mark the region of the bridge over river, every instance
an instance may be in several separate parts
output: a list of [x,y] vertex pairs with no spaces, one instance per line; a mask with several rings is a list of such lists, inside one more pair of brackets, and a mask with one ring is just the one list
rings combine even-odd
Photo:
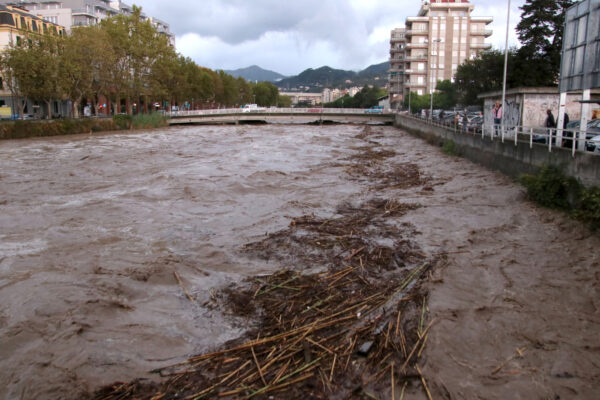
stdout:
[[273,108],[249,109],[243,109],[239,108],[185,111],[172,112],[167,114],[170,125],[193,124],[219,124],[270,123],[301,124],[320,123],[351,123],[374,124],[393,124],[395,114],[381,110],[337,108]]

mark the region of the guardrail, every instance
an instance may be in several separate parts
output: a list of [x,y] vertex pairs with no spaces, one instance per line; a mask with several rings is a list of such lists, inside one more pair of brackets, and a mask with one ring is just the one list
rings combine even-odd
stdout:
[[447,129],[456,133],[460,133],[474,135],[480,135],[482,140],[487,137],[493,141],[498,139],[502,142],[513,141],[516,147],[520,143],[528,143],[531,149],[534,144],[547,146],[549,152],[557,148],[566,148],[570,149],[574,158],[576,152],[580,152],[590,154],[600,155],[600,146],[587,146],[591,138],[586,138],[586,134],[580,130],[522,126],[504,127],[504,129],[499,125],[483,125],[467,129],[463,129],[462,124],[458,123],[445,123],[435,120],[420,117],[408,114],[403,114],[403,116],[421,121],[430,125]]
[[385,111],[378,113],[372,111],[368,109],[342,108],[320,108],[316,107],[312,108],[280,108],[273,107],[269,108],[248,109],[240,108],[217,109],[201,110],[179,111],[174,111],[163,114],[168,117],[180,117],[203,116],[226,115],[251,114],[251,115],[258,114],[321,114],[325,115],[342,114],[347,115],[352,114],[357,115],[370,114],[390,114],[390,112]]

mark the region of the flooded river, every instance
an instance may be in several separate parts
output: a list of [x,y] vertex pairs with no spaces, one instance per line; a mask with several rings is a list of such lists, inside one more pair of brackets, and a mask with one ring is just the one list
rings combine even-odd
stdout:
[[[532,306],[518,294],[540,288],[538,301],[546,306],[527,311],[530,319],[540,318],[539,331],[553,314],[565,327],[584,318],[577,312],[552,306],[553,288],[557,286],[571,298],[578,291],[554,282],[562,274],[557,266],[571,265],[582,273],[572,280],[586,283],[578,292],[586,294],[586,301],[574,299],[573,305],[590,314],[580,331],[598,352],[598,299],[598,274],[591,270],[598,260],[586,250],[600,248],[598,239],[575,223],[554,212],[540,210],[525,201],[521,189],[507,178],[466,161],[442,155],[438,150],[391,127],[373,127],[371,138],[360,137],[363,126],[265,126],[195,127],[172,128],[159,131],[0,142],[0,399],[75,398],[109,383],[150,376],[147,371],[187,359],[192,354],[211,350],[242,333],[245,322],[224,316],[202,305],[211,300],[215,289],[245,277],[277,270],[279,264],[245,256],[241,248],[289,225],[291,217],[310,214],[329,216],[344,200],[359,201],[374,196],[369,181],[349,178],[343,162],[369,141],[397,153],[390,163],[414,162],[432,179],[433,187],[388,191],[391,195],[425,206],[405,218],[416,227],[419,243],[427,254],[451,253],[449,269],[434,282],[443,286],[432,293],[431,313],[444,322],[433,336],[429,360],[444,359],[437,370],[431,364],[423,369],[451,381],[468,355],[456,356],[458,364],[448,361],[447,352],[457,349],[492,317],[487,312],[477,328],[472,310],[482,305],[502,316],[503,306],[511,319],[498,320],[494,326],[509,330],[516,314]],[[520,346],[536,346],[512,332],[498,355],[478,342],[485,351],[481,358],[490,372]],[[434,390],[451,392],[457,398],[492,398],[487,391],[445,383],[434,385]],[[519,285],[513,277],[508,289],[502,277],[512,269],[515,275],[527,273],[540,281]],[[554,279],[534,271],[557,263]],[[535,342],[538,333],[532,321],[526,337]],[[559,349],[569,366],[574,349]],[[569,240],[586,252],[570,254]],[[591,394],[596,374],[585,379]],[[592,353],[584,367],[597,366]],[[544,255],[535,266],[536,246]],[[460,315],[470,323],[461,332]],[[477,375],[466,366],[460,374]],[[453,332],[455,344],[444,332]],[[554,252],[548,242],[559,245]],[[492,238],[502,238],[502,247]],[[463,278],[466,264],[469,278]],[[488,336],[496,345],[498,337]],[[500,273],[495,267],[506,264]]]

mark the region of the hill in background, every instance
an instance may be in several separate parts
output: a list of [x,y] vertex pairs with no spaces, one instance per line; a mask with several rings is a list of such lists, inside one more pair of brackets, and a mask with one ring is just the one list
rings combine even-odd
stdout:
[[260,68],[259,66],[254,65],[249,67],[235,70],[224,71],[224,72],[237,78],[241,77],[249,81],[256,82],[254,81],[263,82],[272,82],[274,83],[286,77],[285,76],[276,72]]
[[359,72],[348,70],[335,69],[327,66],[315,69],[310,68],[302,72],[298,75],[290,77],[286,77],[276,72],[266,70],[256,66],[225,72],[235,77],[241,77],[249,81],[263,81],[272,82],[278,86],[282,91],[302,91],[319,92],[326,88],[334,88],[343,89],[355,86],[365,86],[369,85],[382,87],[386,86],[389,67],[389,61],[378,64],[372,65]]
[[385,62],[370,66],[363,70],[358,72],[346,70],[334,69],[327,66],[316,69],[308,69],[296,76],[284,79],[275,83],[279,88],[285,91],[290,90],[307,90],[313,92],[319,92],[324,88],[337,88],[342,89],[357,86],[365,86],[369,85],[382,87],[386,85],[389,67],[389,62]]

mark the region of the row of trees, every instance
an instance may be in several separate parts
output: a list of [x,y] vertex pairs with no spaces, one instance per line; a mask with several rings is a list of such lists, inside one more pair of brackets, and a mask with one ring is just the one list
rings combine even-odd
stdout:
[[[286,103],[287,99],[280,99],[277,87],[269,83],[250,84],[242,78],[235,78],[221,71],[217,72],[197,65],[190,59],[177,54],[168,37],[159,33],[149,22],[140,20],[141,8],[135,7],[131,16],[120,15],[102,21],[100,25],[74,28],[69,36],[24,34],[24,38],[13,43],[0,57],[0,70],[6,87],[18,101],[19,113],[23,115],[27,100],[46,103],[49,119],[52,101],[70,100],[73,108],[73,116],[78,117],[83,102],[92,104],[97,113],[103,100],[110,102],[114,111],[132,114],[136,103],[136,112],[148,112],[156,102],[161,105],[196,105],[215,103],[225,106],[233,106],[254,102],[264,106]],[[126,105],[126,110],[121,110],[122,100]]]
[[330,108],[367,108],[378,105],[378,99],[386,95],[386,91],[376,86],[370,87],[371,86],[366,86],[353,97],[347,94],[333,102],[325,104],[324,106]]
[[[558,82],[565,15],[567,9],[576,2],[572,0],[527,0],[522,7],[521,19],[517,27],[518,36],[522,44],[521,48],[511,48],[508,53],[507,88],[542,86],[556,86]],[[504,61],[505,57],[503,51],[491,50],[480,54],[477,58],[466,61],[458,67],[454,83],[447,81],[438,82],[433,101],[435,108],[449,108],[457,104],[470,105],[481,104],[482,100],[476,98],[479,94],[501,89],[503,83]],[[421,96],[411,93],[411,110],[430,108],[430,94]],[[408,106],[408,97],[404,104]]]

